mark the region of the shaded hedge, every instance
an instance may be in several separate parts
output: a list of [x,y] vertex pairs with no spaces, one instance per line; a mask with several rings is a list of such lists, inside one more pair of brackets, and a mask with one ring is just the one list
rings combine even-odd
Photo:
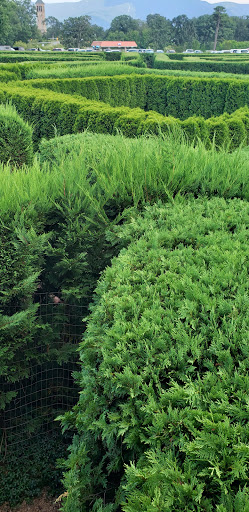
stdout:
[[86,333],[80,346],[81,368],[79,379],[81,390],[78,404],[72,412],[64,415],[63,426],[77,428],[67,465],[65,484],[68,494],[64,507],[65,512],[105,511],[146,512],[157,511],[234,512],[247,511],[249,507],[248,472],[249,468],[248,425],[249,355],[248,351],[249,237],[247,226],[249,204],[235,199],[229,202],[216,199],[178,200],[170,205],[147,207],[143,217],[131,214],[130,224],[124,226],[117,234],[121,244],[127,246],[105,271],[98,285]]
[[20,117],[13,105],[0,105],[0,162],[14,164],[18,166],[25,164],[30,165],[33,160],[33,139],[32,141],[33,132],[32,127]]

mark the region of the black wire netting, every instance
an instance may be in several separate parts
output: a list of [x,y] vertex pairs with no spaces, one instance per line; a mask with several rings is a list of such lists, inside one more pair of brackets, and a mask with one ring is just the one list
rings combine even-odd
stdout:
[[[0,377],[0,389],[4,394],[8,393],[12,398],[6,406],[4,410],[0,410],[0,461],[5,459],[9,450],[26,443],[29,439],[33,441],[35,437],[59,428],[58,422],[54,422],[56,417],[72,408],[78,399],[78,389],[72,373],[78,370],[78,357],[77,348],[82,336],[83,328],[82,318],[86,315],[86,306],[78,302],[74,304],[69,304],[60,299],[59,293],[36,293],[34,302],[38,303],[36,337],[32,339],[33,353],[35,348],[36,358],[30,360],[30,364],[27,369],[27,376],[15,382],[11,382],[5,378]],[[27,354],[20,358],[20,365],[27,365]]]

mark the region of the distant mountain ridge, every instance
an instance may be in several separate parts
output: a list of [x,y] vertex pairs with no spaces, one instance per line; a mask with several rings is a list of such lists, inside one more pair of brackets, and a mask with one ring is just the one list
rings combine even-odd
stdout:
[[190,18],[212,13],[215,6],[220,5],[225,7],[229,16],[240,16],[249,15],[249,4],[239,4],[231,2],[223,2],[215,4],[211,4],[205,1],[197,0],[175,0],[174,2],[167,0],[136,0],[132,0],[122,3],[122,0],[81,0],[77,2],[69,2],[49,4],[45,3],[46,17],[53,16],[62,21],[70,17],[77,17],[83,15],[88,15],[92,17],[92,22],[108,28],[113,18],[122,14],[130,15],[134,18],[145,19],[148,14],[153,14],[157,13],[171,19],[181,14],[185,14]]

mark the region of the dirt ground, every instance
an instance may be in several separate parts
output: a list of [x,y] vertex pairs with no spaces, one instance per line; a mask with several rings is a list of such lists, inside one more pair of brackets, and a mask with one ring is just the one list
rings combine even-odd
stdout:
[[0,506],[0,512],[58,512],[60,508],[60,504],[58,503],[55,504],[55,499],[54,499],[47,497],[45,493],[43,495],[38,498],[35,499],[32,504],[28,504],[24,502],[19,506],[15,508],[10,508],[9,506],[5,505]]

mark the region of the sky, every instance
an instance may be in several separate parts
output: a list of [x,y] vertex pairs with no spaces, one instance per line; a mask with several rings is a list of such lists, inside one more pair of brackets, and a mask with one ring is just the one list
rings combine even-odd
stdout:
[[[232,1],[234,3],[245,4],[249,4],[249,0],[220,0],[221,1],[225,2],[225,1],[227,2]],[[219,0],[210,0],[205,0],[209,2],[207,3],[219,3]]]
[[[55,3],[68,2],[74,2],[78,0],[44,0],[44,3],[47,4]],[[222,1],[231,1],[235,3],[245,4],[249,4],[249,0],[224,0]],[[215,3],[219,3],[219,0],[206,0],[207,1],[212,4]],[[31,0],[35,2],[37,0]],[[131,1],[133,0],[129,0]],[[220,0],[221,2],[222,0]]]

